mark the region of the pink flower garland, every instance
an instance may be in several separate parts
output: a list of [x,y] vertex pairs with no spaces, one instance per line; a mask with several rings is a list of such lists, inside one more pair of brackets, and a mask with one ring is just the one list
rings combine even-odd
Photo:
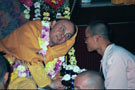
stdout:
[[[46,54],[47,50],[49,46],[49,32],[50,26],[50,22],[48,22],[42,21],[42,30],[40,38],[44,41],[43,46],[42,44],[42,49],[38,52],[44,57]],[[50,72],[48,74],[49,77],[52,78],[59,72],[62,64],[62,61],[64,61],[64,57],[59,57],[58,59],[57,57],[57,61],[55,65],[53,70],[50,70]],[[52,67],[51,66],[51,68],[52,68]]]
[[[48,48],[49,46],[49,25],[47,24],[47,26],[43,25],[42,26],[42,30],[40,38],[44,41],[43,46],[43,48],[38,52],[43,56],[45,56]],[[44,22],[43,20],[42,22]],[[50,22],[46,22],[48,23]]]
[[[23,65],[21,62],[22,61],[17,60],[13,66],[15,73],[20,77],[29,77],[30,75],[29,76],[29,71],[28,67]],[[23,69],[25,70],[22,70]]]
[[54,70],[49,72],[48,75],[51,79],[52,78],[59,72],[61,68],[62,62],[60,59],[58,59],[55,65]]

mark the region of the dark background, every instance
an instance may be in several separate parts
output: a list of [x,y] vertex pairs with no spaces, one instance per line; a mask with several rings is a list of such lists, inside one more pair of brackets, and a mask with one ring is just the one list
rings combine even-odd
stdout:
[[89,22],[93,20],[103,20],[109,23],[110,27],[111,27],[113,35],[113,41],[114,43],[123,47],[127,49],[131,52],[135,54],[135,10],[135,5],[100,5],[92,5],[88,7],[81,7],[81,2],[78,0],[75,7],[71,17],[71,20],[78,26],[79,30],[77,38],[75,45],[76,52],[76,56],[78,63],[78,64],[81,68],[85,68],[87,69],[99,71],[101,56],[95,52],[91,52],[91,53],[87,51],[86,45],[84,42],[84,41],[85,33],[84,35],[85,29],[86,27]]

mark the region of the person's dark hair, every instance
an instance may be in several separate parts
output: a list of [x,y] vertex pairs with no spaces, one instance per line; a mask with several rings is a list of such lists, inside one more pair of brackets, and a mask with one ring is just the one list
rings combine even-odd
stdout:
[[77,30],[76,24],[71,21],[71,20],[64,18],[56,18],[56,21],[63,20],[67,21],[73,24],[74,31],[71,37],[76,33],[76,28]]
[[112,32],[108,24],[109,23],[107,23],[102,20],[94,20],[96,21],[92,21],[88,24],[89,30],[88,28],[89,31],[87,32],[90,32],[91,36],[98,35],[102,36],[105,40],[111,40],[112,38]]
[[4,76],[6,72],[10,72],[10,66],[7,60],[4,56],[4,53],[2,52],[0,52],[0,83],[4,80]]

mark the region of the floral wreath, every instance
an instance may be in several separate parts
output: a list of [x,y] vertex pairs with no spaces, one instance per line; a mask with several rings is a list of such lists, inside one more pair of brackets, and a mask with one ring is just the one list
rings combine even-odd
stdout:
[[39,19],[46,21],[50,21],[60,16],[64,16],[66,18],[70,19],[70,13],[69,0],[20,0],[23,4],[25,6],[24,15],[25,13],[25,18],[30,20],[34,20]]
[[[39,52],[42,56],[45,56],[49,46],[49,37],[50,25],[50,21],[58,17],[62,16],[68,19],[70,19],[70,13],[69,0],[20,0],[20,2],[24,5],[25,9],[24,11],[25,17],[26,19],[33,20],[40,19],[42,22],[42,28],[41,35],[42,36],[38,37],[39,45],[41,49]],[[62,77],[62,84],[68,88],[66,89],[70,89],[73,88],[74,80],[78,73],[79,73],[86,70],[85,69],[81,69],[77,66],[77,62],[75,56],[75,49],[72,47],[69,51],[67,55],[59,57],[60,58],[53,58],[55,59],[47,63],[45,67],[45,71],[46,71],[48,75],[51,79],[54,78],[57,73],[60,72],[60,74]],[[14,65],[14,71],[11,75],[11,80],[12,80],[18,76],[21,77],[29,77],[29,73],[28,67],[24,66],[21,62],[17,61]],[[68,84],[65,83],[69,82],[68,83]],[[44,60],[46,59],[45,57]]]

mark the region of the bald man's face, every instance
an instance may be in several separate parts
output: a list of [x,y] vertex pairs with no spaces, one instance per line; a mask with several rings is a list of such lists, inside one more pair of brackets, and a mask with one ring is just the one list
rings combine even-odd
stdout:
[[74,85],[75,86],[75,90],[84,89],[90,89],[87,81],[88,80],[86,76],[80,76],[76,77]]
[[50,44],[49,42],[50,46],[53,46],[61,44],[65,42],[70,39],[73,35],[74,31],[74,26],[71,22],[64,20],[59,20],[61,21],[56,21],[58,22],[54,21],[52,22],[50,36]]

